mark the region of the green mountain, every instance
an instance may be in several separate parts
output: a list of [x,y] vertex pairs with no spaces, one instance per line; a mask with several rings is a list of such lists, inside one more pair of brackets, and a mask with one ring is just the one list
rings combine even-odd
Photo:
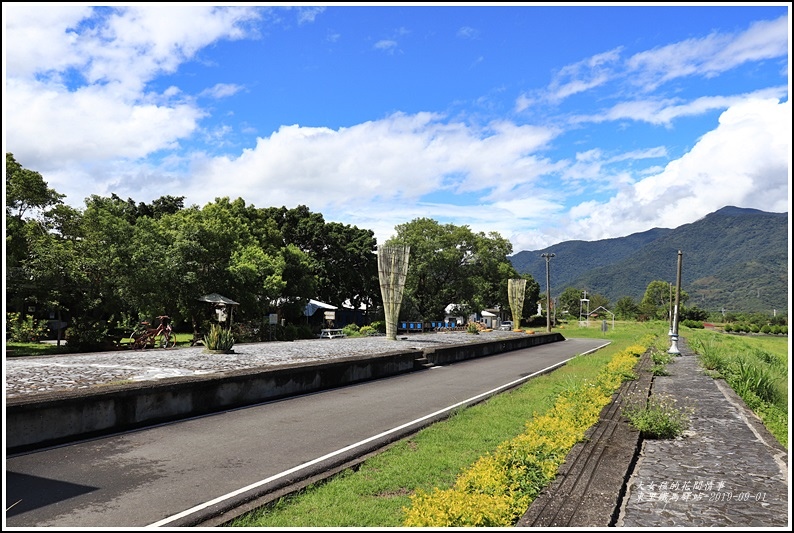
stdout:
[[753,209],[725,207],[695,222],[672,229],[658,228],[624,237],[594,241],[569,241],[556,244],[543,250],[518,252],[509,258],[518,272],[531,274],[545,291],[546,261],[540,254],[553,253],[549,265],[552,298],[571,286],[603,295],[614,305],[620,297],[628,296],[640,302],[650,281],[661,280],[676,284],[678,251],[682,252],[682,289],[690,295],[688,306],[697,306],[708,311],[787,313],[789,299],[788,270],[789,238],[788,213],[771,213]]

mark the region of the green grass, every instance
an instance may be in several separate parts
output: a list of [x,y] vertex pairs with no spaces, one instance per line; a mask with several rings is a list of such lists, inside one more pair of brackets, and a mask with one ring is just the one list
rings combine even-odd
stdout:
[[[61,346],[48,343],[29,343],[7,342],[5,348],[5,357],[12,357],[52,355],[74,353],[75,351],[70,348],[65,340],[61,340]],[[189,346],[193,336],[191,333],[177,333],[176,336],[177,347],[182,346]],[[121,340],[121,347],[125,349],[129,348],[129,337]]]
[[356,471],[350,470],[318,484],[240,517],[225,525],[233,527],[402,527],[404,508],[410,506],[410,496],[418,490],[429,492],[435,487],[447,488],[452,486],[457,476],[482,456],[493,452],[500,444],[522,434],[527,421],[551,408],[560,392],[595,376],[617,353],[650,334],[667,331],[657,324],[630,324],[607,332],[583,330],[574,333],[570,328],[562,331],[568,337],[606,337],[612,344],[590,355],[577,357],[553,372],[533,379],[522,386],[494,397],[478,405],[457,411],[453,416],[400,441],[385,451],[367,460]]

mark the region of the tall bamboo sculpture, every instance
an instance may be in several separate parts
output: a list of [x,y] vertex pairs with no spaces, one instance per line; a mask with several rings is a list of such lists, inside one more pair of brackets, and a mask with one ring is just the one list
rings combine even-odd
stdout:
[[508,297],[513,319],[513,328],[518,329],[520,324],[523,308],[526,284],[527,279],[508,279]]
[[410,246],[406,245],[379,247],[378,252],[378,269],[381,292],[383,300],[387,339],[396,340],[397,325],[399,313],[402,301],[408,268],[408,263],[410,252]]

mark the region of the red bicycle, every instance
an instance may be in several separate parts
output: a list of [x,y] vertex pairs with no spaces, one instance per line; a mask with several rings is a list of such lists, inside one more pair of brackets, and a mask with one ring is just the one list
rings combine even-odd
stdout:
[[142,321],[136,329],[131,334],[130,339],[130,343],[133,349],[140,350],[152,347],[173,348],[176,344],[176,336],[173,332],[170,322],[170,318],[166,316],[156,317],[162,321],[159,327],[150,328],[150,323],[146,321]]

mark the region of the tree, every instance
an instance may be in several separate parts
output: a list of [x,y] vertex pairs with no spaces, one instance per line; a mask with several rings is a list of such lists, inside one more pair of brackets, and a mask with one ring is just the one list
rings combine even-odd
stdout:
[[639,307],[635,300],[629,296],[624,296],[617,301],[615,308],[615,314],[618,319],[625,320],[636,320],[639,314]]
[[12,153],[6,153],[6,216],[22,220],[30,211],[43,210],[61,203],[65,195],[58,193],[53,189],[49,188],[40,173],[32,170],[26,169],[16,161]]
[[557,308],[558,314],[563,316],[568,315],[578,320],[580,311],[581,301],[583,297],[583,291],[574,287],[567,287],[558,298]]
[[[676,287],[671,285],[669,282],[660,280],[650,282],[639,305],[641,315],[648,319],[661,320],[670,319],[670,311],[675,301]],[[689,298],[685,291],[681,290],[679,304],[682,306]]]
[[49,211],[62,205],[64,196],[50,188],[40,173],[25,168],[14,158],[13,154],[6,152],[5,200],[6,244],[4,262],[6,269],[6,282],[5,297],[9,310],[16,310],[26,313],[28,306],[24,305],[26,299],[32,298],[37,302],[44,302],[48,300],[46,293],[48,285],[40,281],[40,266],[29,263],[34,248],[43,249],[36,245],[49,238],[49,227],[47,221]]
[[348,300],[353,308],[359,308],[362,304],[369,307],[381,299],[377,271],[376,241],[373,231],[333,222],[326,222],[321,214],[312,212],[305,206],[301,205],[293,209],[282,208],[269,208],[262,210],[263,216],[274,221],[282,236],[284,246],[293,245],[308,256],[316,283],[316,293],[310,297],[341,307]]
[[[411,256],[406,283],[405,301],[400,314],[407,319],[424,320],[438,319],[445,315],[445,308],[451,304],[456,304],[460,312],[465,315],[492,307],[509,308],[507,289],[508,279],[520,277],[507,257],[512,251],[511,244],[496,233],[475,233],[467,226],[443,225],[434,220],[426,218],[419,218],[396,227],[396,235],[387,241],[386,245],[410,245]],[[534,280],[527,284],[525,298],[531,302],[524,309],[531,309],[537,297]]]

